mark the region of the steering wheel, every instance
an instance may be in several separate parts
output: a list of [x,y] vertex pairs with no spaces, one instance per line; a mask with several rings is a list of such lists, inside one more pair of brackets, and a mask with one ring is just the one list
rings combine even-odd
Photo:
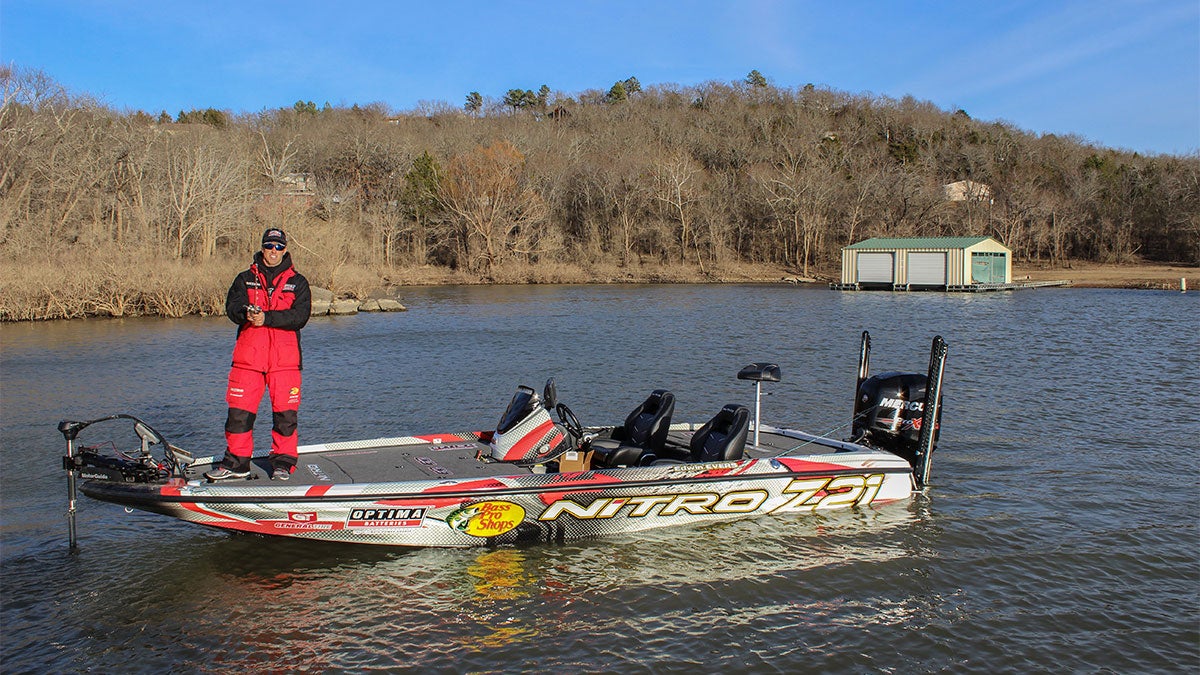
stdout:
[[568,432],[578,441],[583,438],[583,431],[582,426],[575,415],[566,404],[559,402],[556,407],[556,411],[562,423]]

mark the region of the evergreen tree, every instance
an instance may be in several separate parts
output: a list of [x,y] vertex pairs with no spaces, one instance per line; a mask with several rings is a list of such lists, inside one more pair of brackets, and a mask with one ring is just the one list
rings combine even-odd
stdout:
[[504,97],[503,102],[505,105],[511,107],[515,113],[515,111],[524,106],[524,90],[518,89],[510,89]]
[[623,82],[616,82],[610,89],[605,99],[610,103],[620,103],[625,102],[628,98],[628,94]]
[[478,115],[482,108],[483,100],[481,94],[476,91],[472,91],[466,96],[466,100],[464,104],[464,110],[474,115]]
[[211,108],[207,108],[200,116],[200,121],[205,124],[218,128],[224,128],[228,123],[228,116],[222,111]]

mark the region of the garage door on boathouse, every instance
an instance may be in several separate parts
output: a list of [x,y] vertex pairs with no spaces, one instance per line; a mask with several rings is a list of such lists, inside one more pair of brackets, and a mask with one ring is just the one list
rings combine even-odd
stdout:
[[894,261],[895,257],[893,253],[864,253],[858,255],[857,275],[856,282],[867,284],[892,284],[894,280]]
[[928,290],[945,290],[951,287],[975,284],[1004,284],[1011,280],[1011,251],[991,237],[976,237],[872,238],[843,248],[841,287],[851,289]]
[[1007,258],[1003,253],[985,252],[972,252],[971,257],[971,282],[976,283],[1007,283],[1007,279],[1005,269]]
[[913,286],[935,286],[944,287],[947,283],[947,252],[908,252],[908,285]]

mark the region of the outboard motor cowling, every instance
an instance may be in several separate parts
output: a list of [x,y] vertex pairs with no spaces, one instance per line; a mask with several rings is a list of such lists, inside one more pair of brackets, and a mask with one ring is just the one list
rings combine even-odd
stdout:
[[528,463],[538,463],[550,458],[566,438],[560,428],[556,426],[534,390],[525,386],[520,386],[502,416],[490,444],[490,457],[497,461]]
[[890,372],[868,378],[871,343],[869,333],[864,331],[862,335],[859,369],[855,395],[851,440],[889,451],[907,460],[913,468],[913,479],[917,488],[925,488],[929,482],[932,456],[940,430],[942,399],[942,386],[948,349],[946,342],[940,335],[934,337],[931,347],[928,373],[924,376],[918,374]]
[[[859,387],[854,413],[853,437],[872,446],[892,452],[915,464],[920,445],[925,403],[927,394],[927,376],[923,374],[889,372],[873,376],[863,382]],[[933,443],[936,447],[936,432],[940,426],[940,408],[934,426]]]

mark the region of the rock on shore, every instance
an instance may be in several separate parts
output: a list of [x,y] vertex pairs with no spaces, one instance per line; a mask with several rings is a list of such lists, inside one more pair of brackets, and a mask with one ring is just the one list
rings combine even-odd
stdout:
[[336,298],[330,290],[312,286],[312,304],[311,315],[315,316],[332,315],[351,315],[360,312],[382,312],[407,311],[406,307],[399,302],[391,298],[368,298],[362,301],[352,298]]

